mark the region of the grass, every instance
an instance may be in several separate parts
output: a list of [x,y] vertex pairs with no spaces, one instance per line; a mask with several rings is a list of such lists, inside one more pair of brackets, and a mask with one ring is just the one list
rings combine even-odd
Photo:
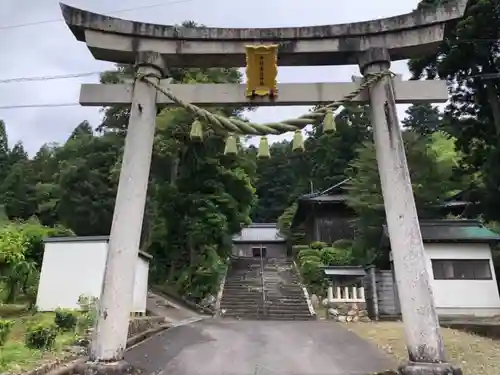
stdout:
[[17,317],[7,317],[15,321],[14,325],[6,343],[3,347],[0,347],[0,373],[15,373],[32,369],[42,365],[67,356],[69,354],[64,349],[75,340],[75,336],[74,332],[64,332],[59,334],[56,340],[54,347],[49,351],[44,351],[27,348],[24,344],[24,338],[26,326],[33,321],[40,322],[46,322],[53,321],[55,313],[38,313],[34,314],[27,313]]
[[[446,352],[450,362],[460,367],[463,371],[465,375],[496,375],[500,374],[500,341],[490,339],[459,331],[445,328],[441,328],[445,344]],[[408,356],[405,344],[403,326],[401,322],[379,322],[377,323],[363,323],[349,324],[348,328],[364,339],[371,341],[384,351],[395,357],[398,362],[403,363],[407,362]]]

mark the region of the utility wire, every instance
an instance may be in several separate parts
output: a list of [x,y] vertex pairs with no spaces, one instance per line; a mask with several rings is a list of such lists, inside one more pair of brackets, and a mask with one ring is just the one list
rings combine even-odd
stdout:
[[[55,76],[16,78],[1,80],[0,79],[0,83],[18,82],[27,81],[40,81],[56,79],[65,79],[78,77],[87,76],[95,74],[100,74],[100,72],[90,72],[88,73],[72,74]],[[49,103],[47,104],[26,104],[14,105],[0,106],[0,110],[14,109],[29,108],[47,108],[58,107],[79,106],[81,103]],[[483,74],[473,75],[463,78],[465,79],[470,78],[493,79],[500,79],[500,73],[485,73]]]
[[14,109],[29,108],[46,108],[61,107],[78,106],[81,104],[77,103],[49,103],[45,104],[28,104],[14,105],[0,106],[0,110]]
[[[174,1],[171,1],[141,6],[130,8],[104,12],[102,13],[118,14],[136,10],[147,9],[152,8],[169,5],[185,3],[196,1],[199,0],[178,0]],[[17,24],[14,25],[0,26],[0,30],[12,29],[17,28],[25,27],[58,22],[63,22],[63,20],[59,18],[60,19],[55,19],[38,21],[29,23]]]
[[42,76],[25,77],[21,77],[5,79],[0,79],[0,84],[5,83],[33,82],[34,81],[43,81],[61,79],[67,79],[83,77],[97,75],[99,75],[103,72],[86,72],[84,73],[66,74],[62,75]]
[[[93,72],[89,72],[55,75],[43,76],[21,77],[10,78],[4,79],[0,79],[0,84],[7,83],[15,83],[26,82],[43,81],[63,79],[69,79],[103,74],[106,71],[95,71]],[[460,79],[476,78],[487,79],[495,79],[500,78],[500,72],[496,73],[482,73],[471,75],[467,75]]]

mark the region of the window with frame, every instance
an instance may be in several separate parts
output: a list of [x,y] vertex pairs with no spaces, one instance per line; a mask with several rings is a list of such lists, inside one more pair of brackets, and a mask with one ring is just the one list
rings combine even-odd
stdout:
[[436,259],[431,259],[434,277],[435,280],[492,280],[492,275],[490,261],[487,259],[462,260]]

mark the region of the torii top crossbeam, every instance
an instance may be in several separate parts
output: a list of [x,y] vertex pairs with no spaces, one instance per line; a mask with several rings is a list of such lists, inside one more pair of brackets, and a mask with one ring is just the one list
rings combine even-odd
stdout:
[[133,64],[139,51],[156,51],[164,56],[170,67],[245,67],[245,45],[259,43],[276,43],[280,45],[278,65],[283,66],[345,65],[358,63],[357,57],[359,53],[374,47],[383,47],[388,49],[392,61],[421,56],[433,51],[443,38],[445,23],[461,17],[465,11],[467,0],[453,0],[433,9],[420,9],[404,15],[356,23],[303,27],[277,28],[213,28],[209,27],[187,28],[170,25],[160,25],[120,19],[90,12],[62,4],[61,7],[65,21],[77,39],[85,42],[96,59],[119,63]]

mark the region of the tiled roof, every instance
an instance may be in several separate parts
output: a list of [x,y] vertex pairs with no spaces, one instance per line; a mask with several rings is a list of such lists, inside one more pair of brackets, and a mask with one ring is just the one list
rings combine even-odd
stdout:
[[[500,235],[486,228],[481,222],[474,220],[421,220],[420,225],[422,236],[424,242],[496,242],[500,241]],[[386,225],[384,225],[384,236],[388,238],[388,230]]]
[[276,223],[258,223],[256,224],[252,224],[248,226],[243,228],[240,234],[233,237],[233,242],[256,242],[260,243],[279,242],[284,242],[286,239],[279,234],[279,230]]

